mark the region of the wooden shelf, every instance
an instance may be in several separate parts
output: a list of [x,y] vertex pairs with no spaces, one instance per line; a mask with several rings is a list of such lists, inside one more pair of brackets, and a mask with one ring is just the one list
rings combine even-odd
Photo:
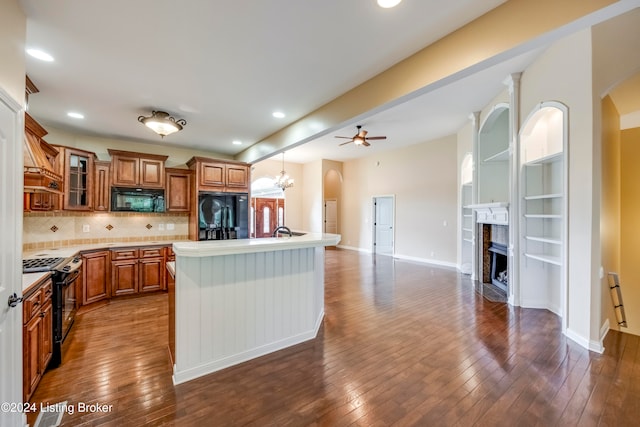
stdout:
[[536,166],[544,164],[562,161],[563,157],[563,152],[559,152],[551,154],[529,161],[524,163],[525,166]]
[[524,256],[528,258],[540,261],[546,263],[554,265],[561,266],[562,264],[561,258],[557,256],[552,256],[543,254],[525,253],[524,252]]
[[524,199],[527,200],[540,200],[545,199],[562,198],[564,194],[558,193],[554,193],[552,194],[547,194],[535,195],[525,196]]
[[528,219],[562,219],[562,215],[556,214],[525,214],[524,217]]
[[525,239],[532,241],[551,244],[557,245],[561,245],[562,241],[560,239],[547,237],[531,236],[525,236]]
[[485,163],[492,162],[503,162],[508,161],[509,157],[509,149],[506,149],[493,155],[489,157],[484,160]]

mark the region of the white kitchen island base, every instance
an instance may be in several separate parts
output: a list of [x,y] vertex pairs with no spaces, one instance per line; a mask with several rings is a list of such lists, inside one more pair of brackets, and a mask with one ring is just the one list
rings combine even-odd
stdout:
[[189,242],[173,244],[176,256],[175,273],[175,353],[173,382],[178,384],[275,351],[315,338],[324,317],[324,246],[338,244],[340,235],[310,234],[301,237],[208,242]]

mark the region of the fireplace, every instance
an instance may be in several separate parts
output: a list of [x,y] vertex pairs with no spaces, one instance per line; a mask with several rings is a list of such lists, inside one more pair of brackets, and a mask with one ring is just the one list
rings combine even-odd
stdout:
[[507,246],[492,241],[488,249],[490,253],[490,268],[489,275],[492,284],[506,292],[508,284],[508,269]]

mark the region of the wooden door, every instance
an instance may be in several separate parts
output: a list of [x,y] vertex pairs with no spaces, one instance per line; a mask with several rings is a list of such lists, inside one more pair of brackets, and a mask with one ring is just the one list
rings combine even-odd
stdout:
[[40,348],[43,338],[42,318],[37,314],[25,325],[24,330],[23,342],[24,354],[23,362],[26,366],[23,366],[23,385],[25,401],[29,399],[37,386],[42,374]]
[[83,305],[92,303],[109,297],[110,279],[109,251],[98,251],[83,254],[83,291],[82,295],[83,301]]
[[166,178],[167,191],[166,198],[166,212],[189,212],[190,204],[191,172],[187,170],[167,169]]
[[113,186],[138,186],[138,182],[139,174],[138,170],[139,166],[139,159],[131,157],[122,157],[115,155],[112,158],[112,162]]
[[41,357],[41,365],[43,373],[51,359],[53,350],[53,312],[51,298],[44,304],[42,311],[42,339],[40,351]]
[[333,199],[326,199],[325,202],[325,223],[324,232],[327,233],[337,234],[337,200]]
[[140,171],[139,182],[140,186],[150,188],[164,188],[165,181],[164,160],[141,158],[139,165]]
[[134,294],[138,292],[138,259],[131,259],[133,260],[112,261],[112,296],[119,296],[123,295]]
[[94,202],[94,211],[109,211],[110,207],[110,183],[109,178],[110,162],[100,161],[96,161],[94,164],[95,171],[93,196]]
[[147,292],[163,290],[164,286],[164,258],[150,258],[148,259],[140,259],[139,264],[139,292]]
[[93,205],[92,197],[93,173],[93,154],[82,150],[65,148],[64,187],[64,199],[63,208],[66,210],[81,210],[88,211],[92,209]]
[[278,220],[277,199],[271,198],[255,198],[252,203],[255,228],[254,231],[254,237],[258,238],[267,237],[271,237],[274,230],[278,225]]

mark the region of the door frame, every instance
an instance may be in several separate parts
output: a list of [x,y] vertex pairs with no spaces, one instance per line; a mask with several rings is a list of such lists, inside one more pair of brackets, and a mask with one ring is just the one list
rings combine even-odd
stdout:
[[385,195],[376,195],[372,196],[372,201],[371,205],[372,211],[371,231],[372,235],[371,240],[371,253],[375,254],[376,252],[376,200],[380,198],[391,198],[392,205],[391,210],[392,220],[391,220],[393,229],[392,234],[392,244],[391,257],[395,256],[395,252],[396,230],[395,221],[396,217],[395,212],[396,208],[395,195],[393,194],[389,194]]
[[[22,255],[22,220],[23,170],[24,108],[0,86],[0,108],[6,109],[13,124],[12,134],[4,135],[7,139],[6,146],[0,146],[0,150],[2,157],[0,161],[3,177],[0,181],[0,191],[3,195],[4,202],[0,203],[0,219],[6,228],[3,232],[3,244],[7,251],[3,258],[8,265],[1,265],[0,284],[5,290],[0,297],[0,329],[5,336],[0,347],[0,376],[2,380],[0,386],[0,403],[22,403],[23,383],[22,336],[22,313],[23,309],[21,303],[10,309],[7,305],[8,295],[15,293],[22,296],[22,272],[20,268]],[[26,425],[26,414],[12,411],[0,411],[0,425],[12,426]]]

